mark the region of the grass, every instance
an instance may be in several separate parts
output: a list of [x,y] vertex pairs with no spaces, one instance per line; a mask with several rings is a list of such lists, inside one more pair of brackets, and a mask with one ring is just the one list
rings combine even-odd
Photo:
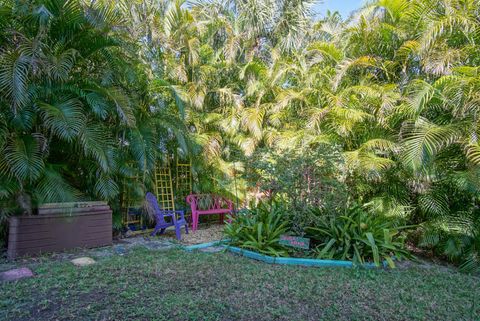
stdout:
[[0,284],[0,320],[219,320],[460,320],[480,320],[480,279],[438,266],[427,268],[416,267],[400,270],[365,270],[334,268],[311,268],[267,265],[227,253],[210,254],[199,252],[189,253],[176,249],[161,252],[138,248],[126,255],[102,258],[93,266],[77,268],[67,261],[61,262],[45,258],[31,266],[37,276],[30,279]]

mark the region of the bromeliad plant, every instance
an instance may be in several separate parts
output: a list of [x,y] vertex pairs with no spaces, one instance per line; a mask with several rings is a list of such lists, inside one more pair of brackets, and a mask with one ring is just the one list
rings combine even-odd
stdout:
[[315,250],[315,256],[320,259],[328,259],[351,260],[357,264],[362,264],[373,261],[376,266],[381,266],[382,261],[386,261],[390,268],[395,268],[394,259],[399,260],[412,257],[405,248],[405,237],[400,231],[407,229],[407,226],[401,227],[395,227],[393,222],[380,216],[372,215],[368,213],[359,207],[353,207],[347,211],[346,215],[338,216],[324,216],[320,210],[312,210],[318,217],[318,221],[315,227],[307,228],[307,233],[317,244]]
[[231,222],[227,223],[224,231],[227,237],[230,238],[232,244],[239,247],[253,250],[263,254],[274,256],[286,256],[287,252],[286,248],[278,243],[281,235],[287,233],[287,222],[284,218],[284,209],[279,204],[275,203],[270,204],[262,203],[254,209],[241,212],[233,218]]

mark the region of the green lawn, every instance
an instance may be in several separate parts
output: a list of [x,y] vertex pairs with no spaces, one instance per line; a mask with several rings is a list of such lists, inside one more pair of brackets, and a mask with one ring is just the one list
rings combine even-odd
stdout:
[[113,256],[100,259],[95,266],[76,268],[67,261],[60,262],[45,258],[31,266],[37,277],[10,283],[0,284],[0,320],[242,320],[480,320],[480,279],[440,267],[421,268],[417,267],[392,271],[274,266],[256,262],[227,253],[208,254],[199,252],[189,253],[176,249],[161,252],[138,248],[124,256]]

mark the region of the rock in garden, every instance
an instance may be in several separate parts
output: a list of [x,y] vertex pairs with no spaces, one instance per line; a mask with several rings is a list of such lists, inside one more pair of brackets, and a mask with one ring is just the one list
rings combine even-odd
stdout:
[[7,271],[0,273],[0,281],[12,281],[30,277],[34,276],[31,270],[27,268],[18,268],[20,269],[15,269]]
[[71,260],[71,262],[76,266],[87,266],[91,265],[96,263],[95,262],[92,258],[86,257],[81,257]]

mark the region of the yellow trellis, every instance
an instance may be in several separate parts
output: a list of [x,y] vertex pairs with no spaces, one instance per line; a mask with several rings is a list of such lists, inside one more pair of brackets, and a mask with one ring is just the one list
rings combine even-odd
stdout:
[[[122,214],[122,222],[128,229],[131,225],[135,225],[139,226],[139,231],[143,226],[144,222],[143,221],[143,216],[139,213],[131,213],[130,210],[132,205],[135,200],[132,199],[127,186],[127,180],[125,179],[123,183],[123,189],[121,194],[120,203]],[[133,180],[137,180],[139,179],[138,175],[131,178]]]
[[192,194],[192,180],[191,161],[183,163],[177,158],[176,166],[176,170],[175,181],[176,189],[175,193],[177,204],[182,204],[186,202],[186,197],[190,194]]
[[[168,162],[164,165],[156,165],[154,172],[154,191],[159,205],[162,209],[169,210],[175,210],[175,200],[183,199],[185,201],[186,196],[191,193],[192,189],[191,163],[181,163],[177,159],[175,187],[175,195],[174,193],[172,175],[170,165]],[[127,179],[124,182],[120,201],[122,213],[122,221],[124,225],[128,227],[134,225],[142,228],[144,224],[144,219],[142,215],[131,212],[132,203],[136,200],[132,199],[127,187]],[[136,176],[128,179],[134,180],[138,180],[139,176]]]
[[167,210],[175,210],[174,198],[171,171],[170,167],[167,165],[165,166],[157,166],[155,169],[155,193],[159,204],[162,209]]

